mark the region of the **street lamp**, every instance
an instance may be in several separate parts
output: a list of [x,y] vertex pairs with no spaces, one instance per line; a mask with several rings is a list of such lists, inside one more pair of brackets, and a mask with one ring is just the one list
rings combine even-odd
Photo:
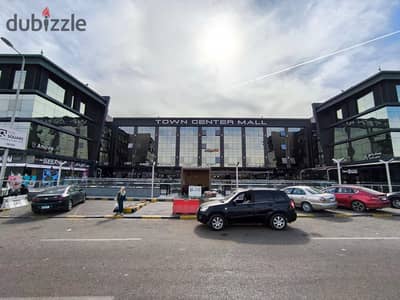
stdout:
[[[13,105],[13,109],[10,124],[10,128],[13,128],[15,122],[16,112],[18,105],[19,98],[21,87],[22,76],[24,70],[25,64],[25,59],[24,55],[17,50],[10,41],[3,37],[0,38],[7,46],[8,46],[18,53],[22,58],[22,62],[20,72],[21,72],[18,80],[18,84],[16,94],[15,104]],[[6,171],[8,156],[9,152],[9,148],[5,148],[4,151],[2,159],[2,164],[0,173],[0,177],[1,187],[3,186],[4,179]]]
[[341,173],[340,164],[343,160],[344,162],[344,158],[339,158],[341,159],[331,159],[337,164],[338,180],[339,185],[341,185],[342,184],[341,179]]
[[151,199],[153,199],[154,193],[154,180],[155,166],[156,162],[154,161],[153,160],[152,167],[152,174],[151,189]]
[[61,185],[60,184],[60,182],[61,176],[62,166],[68,162],[66,161],[60,161],[56,160],[55,162],[57,163],[59,167],[58,171],[57,186]]
[[393,158],[387,161],[381,160],[379,161],[384,164],[385,164],[385,165],[387,180],[389,188],[389,193],[393,192],[392,191],[392,187],[390,171],[389,164],[394,160]]
[[236,189],[240,188],[239,187],[239,181],[238,172],[239,162],[237,162],[235,167],[236,169]]

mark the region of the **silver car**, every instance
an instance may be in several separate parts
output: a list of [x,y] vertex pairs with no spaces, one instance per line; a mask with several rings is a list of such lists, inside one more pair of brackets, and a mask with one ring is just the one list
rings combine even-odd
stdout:
[[296,207],[300,207],[303,211],[308,212],[315,210],[329,209],[333,209],[337,207],[337,202],[334,195],[329,193],[325,193],[315,188],[307,186],[291,186],[283,189],[288,195],[290,199],[292,199],[295,203]]

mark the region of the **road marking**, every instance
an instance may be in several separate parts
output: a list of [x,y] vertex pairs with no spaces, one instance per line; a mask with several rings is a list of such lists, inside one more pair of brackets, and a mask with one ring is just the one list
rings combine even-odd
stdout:
[[78,296],[76,297],[12,297],[0,298],[3,300],[111,300],[116,299],[112,296]]
[[312,237],[309,239],[314,240],[400,240],[400,237]]
[[143,239],[141,238],[96,238],[92,239],[76,238],[77,239],[70,238],[67,238],[63,239],[42,239],[39,241],[44,242],[97,242],[112,241],[110,242],[117,241],[139,241]]

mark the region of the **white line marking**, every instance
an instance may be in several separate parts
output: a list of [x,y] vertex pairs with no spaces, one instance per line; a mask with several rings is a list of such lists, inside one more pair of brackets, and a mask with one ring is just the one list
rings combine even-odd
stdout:
[[314,240],[400,240],[400,237],[312,237],[309,239]]
[[139,241],[143,239],[141,238],[103,238],[87,239],[79,238],[75,239],[69,238],[65,238],[67,239],[42,239],[39,241],[44,242],[93,242],[118,241]]
[[14,297],[0,298],[0,299],[5,300],[112,300],[115,298],[112,296],[85,296],[81,297],[77,296],[79,297]]

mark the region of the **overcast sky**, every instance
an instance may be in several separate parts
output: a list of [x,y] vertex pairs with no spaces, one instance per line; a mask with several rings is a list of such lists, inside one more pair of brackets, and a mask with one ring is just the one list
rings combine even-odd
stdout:
[[[82,1],[0,0],[0,35],[8,38],[23,53],[39,53],[42,49],[45,56],[102,95],[112,96],[109,112],[113,117],[131,116],[164,117],[172,116],[185,117],[194,116],[215,117],[312,117],[311,103],[324,101],[377,72],[379,67],[383,70],[400,70],[400,34],[291,71],[247,84],[242,84],[263,75],[373,38],[400,29],[400,0],[290,1],[267,0],[261,1],[172,1],[88,0]],[[16,12],[20,18],[28,18],[34,12],[38,17],[46,6],[54,19],[69,17],[71,13],[87,21],[87,30],[83,32],[8,32],[5,24]],[[0,53],[13,53],[5,45],[0,44]]]

